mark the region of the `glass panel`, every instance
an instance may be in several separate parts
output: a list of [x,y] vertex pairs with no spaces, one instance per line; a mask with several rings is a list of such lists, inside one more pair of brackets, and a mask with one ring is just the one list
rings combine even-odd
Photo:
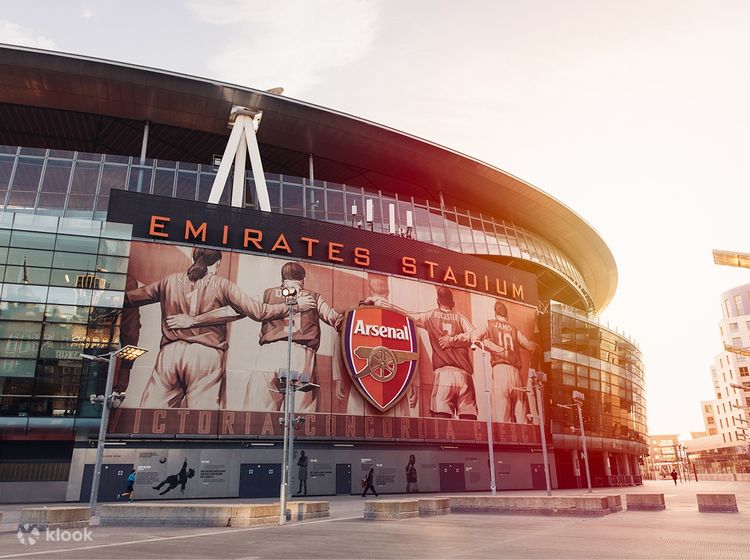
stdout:
[[43,266],[47,267],[51,266],[53,253],[49,251],[43,251],[13,248],[8,250],[8,264],[13,265],[18,265],[23,266],[25,261],[27,266]]
[[0,377],[34,377],[36,366],[36,360],[28,359],[0,359]]
[[127,171],[127,167],[115,165],[105,165],[102,172],[102,177],[96,204],[96,210],[106,210],[111,189],[124,190],[126,186]]
[[88,195],[92,201],[96,190],[97,183],[99,176],[100,168],[100,164],[82,162],[78,161],[76,164],[71,185],[71,194],[82,195]]
[[152,169],[134,166],[131,169],[128,186],[127,190],[135,192],[150,192],[151,184]]
[[121,224],[109,222],[104,222],[102,225],[102,229],[101,236],[105,238],[130,240],[132,236],[132,225],[128,224]]
[[15,357],[18,358],[37,358],[39,351],[39,346],[40,342],[38,338],[32,338],[28,339],[20,337],[17,337],[13,339],[0,339],[0,356],[7,358]]
[[10,246],[15,247],[31,249],[52,250],[55,243],[55,235],[50,233],[39,233],[27,231],[14,230],[11,235]]
[[9,184],[14,162],[14,158],[0,158],[0,209],[4,205],[6,192]]
[[98,260],[97,270],[103,272],[126,273],[128,268],[128,259],[121,257],[99,255]]
[[72,165],[72,161],[60,160],[49,160],[47,164],[40,191],[43,193],[55,193],[64,195],[67,191]]
[[11,186],[8,203],[8,209],[19,208],[33,208],[35,203],[39,183],[43,164],[43,159],[23,158],[19,158],[17,165],[13,185]]
[[[446,247],[457,252],[461,250],[458,226],[455,221],[456,217],[454,213],[450,212],[446,212],[444,223],[445,227],[445,232],[447,239]],[[436,215],[431,213],[431,221],[436,228],[437,226]]]
[[130,249],[130,241],[118,241],[106,239],[102,239],[99,245],[99,253],[103,255],[122,256],[128,256]]
[[87,271],[68,269],[53,269],[51,274],[50,285],[67,287],[71,288],[80,287],[89,287],[93,282],[93,280],[96,276]]
[[91,302],[91,298],[92,294],[90,289],[77,289],[58,287],[50,287],[48,291],[47,301],[50,303],[56,303],[66,305],[89,306]]
[[98,290],[93,291],[92,305],[101,307],[122,308],[124,303],[124,294],[121,292]]
[[42,323],[32,322],[10,321],[0,321],[0,338],[5,339],[37,339],[41,336]]
[[[344,212],[348,215],[349,225],[356,227],[363,227],[365,218],[365,209],[361,193],[359,190],[353,187],[347,187],[345,208]],[[356,214],[352,215],[352,208],[356,205]]]
[[163,196],[172,197],[173,193],[173,187],[175,178],[175,174],[174,170],[169,170],[157,169],[154,177],[153,194]]
[[78,236],[99,236],[101,228],[101,222],[97,221],[93,221],[86,219],[82,219],[65,217],[60,219],[58,233],[63,234],[70,234]]
[[429,224],[429,214],[426,209],[419,206],[415,206],[415,213],[414,220],[416,239],[430,243],[431,239]]
[[343,192],[340,190],[333,189],[329,187],[326,191],[326,200],[328,221],[333,223],[346,224],[346,215],[347,215],[344,204]]
[[86,253],[96,253],[99,245],[99,239],[94,237],[84,237],[64,235],[58,235],[56,243],[56,251],[66,251]]
[[271,208],[273,212],[280,212],[280,186],[278,178],[269,179],[267,175],[267,185],[269,197]]
[[[200,201],[207,202],[209,197],[210,192],[212,187],[216,172],[207,172],[204,168],[200,174],[199,184],[198,195]],[[271,188],[269,184],[269,190]],[[132,171],[131,176],[132,178]]]
[[4,280],[7,283],[27,284],[38,285],[47,285],[49,282],[50,270],[46,268],[42,268],[9,266],[6,269]]
[[[446,234],[444,224],[444,220],[439,209],[435,208],[430,208],[429,216],[430,222],[430,227],[434,244],[445,247],[446,245]],[[459,250],[458,248],[453,250]]]
[[18,302],[32,302],[43,303],[46,299],[48,291],[47,286],[18,285],[14,284],[4,284],[2,291],[2,299],[4,300]]
[[176,194],[176,198],[191,200],[195,200],[196,196],[196,190],[197,174],[182,171],[178,172]]
[[38,232],[45,232],[54,233],[57,231],[59,220],[57,217],[45,216],[30,214],[16,214],[14,219],[13,226],[14,230],[24,230]]
[[111,290],[124,290],[127,277],[125,274],[98,273],[96,277],[102,281],[97,284],[97,288]]
[[[11,230],[5,229],[0,229],[0,246],[7,246],[10,241]],[[0,258],[0,262],[4,262],[4,259],[7,254],[7,250],[5,253],[0,253]]]
[[325,197],[322,189],[307,186],[305,189],[307,216],[312,219],[325,220]]
[[46,307],[45,320],[52,322],[66,322],[87,323],[89,316],[89,307],[83,307],[59,305],[47,305]]
[[304,216],[303,205],[303,189],[301,184],[290,184],[285,181],[283,184],[283,194],[282,198],[283,208],[283,213],[300,216]]
[[94,199],[93,195],[86,195],[70,194],[68,201],[68,205],[66,211],[66,216],[77,217],[83,217],[87,216],[91,217],[89,213],[93,210]]
[[72,269],[91,271],[95,270],[97,258],[96,254],[73,253],[57,252],[54,255],[53,264],[54,268]]
[[0,319],[5,320],[14,320],[41,321],[44,317],[44,305],[40,305],[31,303],[5,302],[0,302]]

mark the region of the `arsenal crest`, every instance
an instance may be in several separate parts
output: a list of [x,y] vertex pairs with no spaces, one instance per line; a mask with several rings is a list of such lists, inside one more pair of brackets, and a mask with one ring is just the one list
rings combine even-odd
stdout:
[[414,321],[407,316],[395,310],[369,306],[364,306],[352,309],[347,312],[341,338],[343,358],[353,383],[366,399],[383,413],[396,404],[404,395],[415,373],[418,356],[418,346]]

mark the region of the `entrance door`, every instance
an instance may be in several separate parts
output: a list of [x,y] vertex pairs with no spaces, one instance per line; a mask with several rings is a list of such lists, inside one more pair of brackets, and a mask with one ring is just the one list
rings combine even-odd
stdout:
[[336,464],[336,495],[349,495],[352,493],[351,470],[351,464]]
[[[99,487],[97,501],[102,502],[115,501],[117,494],[125,491],[127,486],[127,479],[133,467],[133,464],[103,464],[99,482]],[[84,467],[80,497],[80,501],[85,503],[90,501],[94,469],[95,464],[85,464]]]
[[532,488],[536,490],[546,490],[546,480],[545,473],[544,464],[531,464],[532,484]]
[[241,468],[239,488],[239,498],[255,498],[278,497],[280,493],[281,477],[281,465],[276,463],[266,463],[262,464],[241,464]]
[[465,481],[465,471],[463,463],[440,463],[440,492],[463,492],[466,490]]

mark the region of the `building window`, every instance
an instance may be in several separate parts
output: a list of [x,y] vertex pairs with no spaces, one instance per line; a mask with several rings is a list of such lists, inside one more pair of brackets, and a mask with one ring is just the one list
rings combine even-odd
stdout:
[[749,373],[748,367],[742,366],[741,367],[740,365],[739,370],[740,377],[745,377],[750,376],[750,371]]
[[737,314],[738,315],[744,315],[743,303],[742,300],[741,295],[735,295],[734,298],[734,303]]
[[725,318],[729,318],[731,315],[729,309],[729,300],[724,300],[723,311]]
[[730,332],[737,332],[738,330],[738,323],[736,322],[730,322],[729,327],[730,325]]
[[732,340],[732,345],[737,347],[741,347],[742,345],[742,339],[738,337],[733,337]]

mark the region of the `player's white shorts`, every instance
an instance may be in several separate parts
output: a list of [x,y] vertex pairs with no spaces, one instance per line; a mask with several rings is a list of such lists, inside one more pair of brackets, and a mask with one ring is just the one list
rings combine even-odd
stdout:
[[435,370],[435,375],[431,401],[431,412],[438,413],[446,413],[452,415],[469,415],[478,416],[475,390],[472,375],[459,368],[448,365]]
[[[277,391],[278,369],[286,369],[288,345],[287,340],[262,345],[257,355],[255,366],[250,373],[250,378],[247,386],[244,404],[244,410],[263,411],[283,411],[283,394]],[[316,369],[315,364],[316,352],[307,346],[292,343],[291,350],[291,370],[307,374],[309,382],[316,382]],[[314,413],[317,409],[317,390],[306,392],[295,392],[295,412],[302,413]]]
[[526,385],[522,379],[520,369],[508,364],[498,364],[492,367],[491,394],[491,400],[493,412],[492,417],[493,421],[506,423],[511,422],[526,423],[525,413],[526,393],[516,388],[524,389]]
[[216,410],[225,406],[224,384],[225,382],[224,353],[218,349],[200,344],[177,340],[164,346],[160,350],[151,376],[145,387],[140,404],[140,408],[184,408],[206,410]]

